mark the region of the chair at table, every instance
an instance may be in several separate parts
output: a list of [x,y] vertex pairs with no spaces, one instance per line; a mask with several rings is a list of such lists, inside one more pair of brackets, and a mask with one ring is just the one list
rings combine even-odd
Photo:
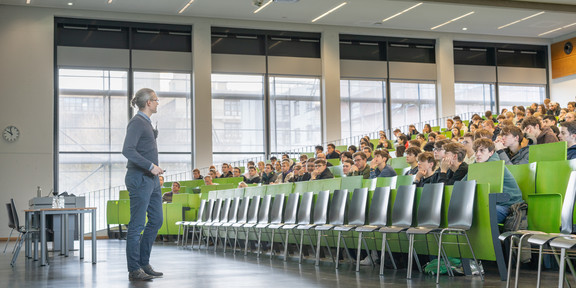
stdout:
[[[12,259],[10,265],[14,267],[20,251],[23,243],[27,240],[27,238],[34,234],[36,234],[40,231],[38,229],[34,229],[29,226],[27,230],[24,226],[20,226],[19,219],[16,207],[13,199],[10,200],[13,222],[14,220],[14,229],[21,234],[16,244]],[[48,247],[42,247],[42,249],[46,249]]]
[[[11,230],[8,238],[7,239],[3,253],[5,253],[12,234],[16,229],[16,224],[14,223],[14,219],[12,209],[12,204],[10,203],[6,203],[6,206],[8,214],[9,223],[8,225]],[[20,239],[21,233],[18,233],[18,235],[17,239]],[[14,248],[15,250],[16,246],[15,244],[13,251],[11,252],[14,253]]]
[[[328,223],[322,225],[318,225],[313,229],[317,231],[317,237],[316,258],[315,265],[318,266],[319,264],[320,249],[321,247],[322,231],[329,231],[340,225],[343,225],[345,220],[345,211],[349,195],[348,190],[336,190],[333,195],[328,214]],[[328,240],[325,238],[327,249],[333,261],[335,261],[328,244]]]

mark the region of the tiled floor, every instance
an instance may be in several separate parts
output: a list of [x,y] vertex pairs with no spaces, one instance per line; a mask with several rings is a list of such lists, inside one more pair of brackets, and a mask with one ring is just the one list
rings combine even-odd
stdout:
[[[269,259],[267,254],[258,259],[253,253],[246,256],[241,253],[234,254],[229,251],[225,254],[220,250],[192,250],[179,248],[175,244],[158,242],[154,247],[152,255],[152,264],[156,270],[164,272],[166,276],[147,282],[128,282],[125,257],[125,240],[98,240],[98,261],[96,265],[91,264],[90,253],[86,254],[86,259],[79,260],[77,251],[68,258],[50,253],[50,266],[41,267],[38,262],[23,257],[23,250],[15,268],[10,267],[10,246],[6,254],[0,254],[0,287],[53,287],[57,288],[80,287],[215,287],[291,287],[436,287],[434,278],[414,271],[412,280],[406,280],[406,269],[393,270],[387,268],[383,277],[379,276],[378,268],[362,267],[359,273],[354,272],[352,265],[343,265],[336,271],[332,262],[322,262],[320,266],[315,266],[310,260],[300,266],[295,258],[285,262],[277,258]],[[440,287],[505,287],[505,282],[501,282],[493,263],[484,263],[486,273],[484,282],[477,276],[441,277]],[[520,287],[535,287],[536,271],[524,269],[520,281]],[[557,287],[557,272],[547,270],[544,274],[542,287]],[[86,243],[88,250],[90,242]]]

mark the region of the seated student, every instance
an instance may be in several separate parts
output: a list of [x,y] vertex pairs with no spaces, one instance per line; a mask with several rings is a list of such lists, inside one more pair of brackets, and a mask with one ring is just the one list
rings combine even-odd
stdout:
[[281,168],[281,172],[277,177],[276,181],[273,183],[277,184],[293,182],[292,179],[294,175],[290,170],[290,165],[289,160],[285,159],[282,161]]
[[[276,180],[282,172],[282,165],[280,161],[276,161],[275,166],[274,165],[275,170],[274,172],[276,175]],[[270,183],[271,185],[272,183],[272,182]],[[272,181],[274,182],[276,181]]]
[[295,164],[292,171],[293,175],[292,180],[291,178],[290,182],[297,182],[299,177],[304,174],[306,169],[299,163]]
[[312,172],[310,181],[311,180],[315,180],[328,179],[335,178],[329,169],[327,169],[326,160],[322,159],[317,159],[314,163],[315,170]]
[[505,161],[505,165],[510,165],[525,164],[529,163],[529,146],[521,144],[523,141],[523,133],[521,129],[515,126],[504,126],[500,134],[501,138],[494,142],[496,151],[500,159]]
[[315,169],[314,164],[315,159],[313,158],[309,158],[306,164],[306,166],[303,166],[302,171],[296,181],[299,182],[304,181],[308,181],[311,179],[311,175]]
[[408,137],[412,137],[414,135],[418,135],[419,133],[415,127],[415,125],[411,125],[413,124],[409,125],[409,130],[407,134]]
[[257,170],[259,175],[261,176],[265,169],[265,162],[263,161],[259,161],[257,164]]
[[372,153],[372,149],[370,147],[366,146],[362,149],[363,153],[367,156],[366,161],[372,161],[373,158]]
[[436,141],[437,135],[435,132],[431,132],[428,136],[428,142],[424,145],[423,150],[427,152],[432,152],[434,148],[434,142]]
[[[505,166],[504,172],[503,193],[509,194],[510,198],[509,201],[497,203],[497,211],[498,223],[504,223],[505,220],[509,213],[509,207],[514,204],[522,201],[522,193],[514,177],[509,170]],[[500,161],[500,159],[495,152],[495,144],[489,139],[482,138],[474,141],[473,144],[473,148],[476,154],[476,162],[480,163],[492,161]]]
[[307,163],[308,157],[306,154],[301,154],[299,158],[300,162],[298,162],[302,165],[305,165],[306,161]]
[[234,167],[233,170],[233,177],[240,177],[243,179],[240,181],[244,181],[245,183],[246,179],[245,176],[241,174],[241,169],[238,167]]
[[421,144],[420,140],[416,139],[415,139],[408,141],[408,147],[406,149],[410,148],[411,147],[416,147],[420,148],[421,146]]
[[220,177],[221,178],[228,178],[233,177],[233,173],[231,167],[227,163],[223,163],[222,166],[222,173]]
[[576,157],[576,122],[572,121],[573,122],[565,122],[561,123],[560,132],[560,140],[562,141],[566,141],[568,149],[567,154],[567,158],[568,160],[575,159]]
[[200,170],[196,168],[196,169],[193,170],[193,180],[198,180],[203,179],[203,177],[200,173]]
[[470,132],[464,134],[462,142],[461,140],[461,144],[463,144],[466,150],[466,156],[464,160],[467,164],[471,164],[475,162],[475,154],[473,149],[474,135]]
[[209,171],[209,175],[213,178],[211,179],[221,178],[217,176],[219,174],[217,174],[218,172],[216,170],[212,169]]
[[347,151],[340,153],[340,158],[342,163],[347,160],[353,160],[353,156],[352,156],[353,154]]
[[367,158],[365,153],[361,152],[358,152],[353,155],[355,169],[351,166],[352,174],[349,176],[363,176],[363,179],[369,179],[370,177],[370,167],[367,163]]
[[387,150],[378,150],[374,152],[374,158],[370,164],[371,171],[370,174],[370,179],[381,177],[388,177],[397,176],[397,174],[393,168],[389,165],[387,165],[387,161],[391,158]]
[[421,145],[420,148],[423,149],[427,143],[426,135],[425,135],[421,133],[417,135],[416,140],[418,140],[419,141]]
[[324,149],[323,146],[319,145],[318,145],[316,146],[315,147],[315,154],[318,155],[319,153],[323,153]]
[[261,182],[261,179],[257,171],[255,166],[250,166],[248,169],[248,177],[245,178],[244,182],[247,184],[256,184]]
[[173,194],[179,194],[180,187],[180,183],[178,182],[173,182],[172,185],[172,190],[168,192],[165,192],[162,196],[162,202],[165,203],[172,203],[172,200]]
[[262,184],[267,184],[274,183],[275,180],[276,182],[276,173],[274,173],[274,169],[272,165],[273,164],[266,164],[265,169],[261,176]]
[[429,152],[424,152],[418,155],[418,171],[416,175],[413,183],[418,187],[422,187],[426,184],[431,182],[435,173],[436,160],[433,153]]
[[354,145],[350,145],[348,148],[348,153],[349,151],[352,155],[353,154],[357,152],[357,147]]
[[430,124],[425,124],[421,133],[422,134],[428,134],[433,132]]
[[212,176],[208,175],[206,175],[203,180],[204,180],[205,185],[209,186],[210,185],[219,185],[219,183],[213,183],[212,180]]
[[[326,160],[326,157],[324,153],[318,153],[317,156],[316,160],[317,159],[321,159]],[[329,167],[333,166],[333,164],[329,162],[327,162],[327,166]]]
[[164,176],[160,175],[161,176],[158,176],[161,189],[162,188],[164,184]]
[[560,132],[559,128],[557,126],[557,121],[555,116],[549,115],[547,115],[543,117],[542,123],[542,127],[549,127],[554,133],[557,136],[557,138]]
[[569,112],[565,114],[564,121],[566,122],[571,122],[576,120],[576,112]]
[[446,121],[446,128],[448,131],[452,129],[454,125],[454,120],[453,120],[449,118]]
[[327,145],[327,150],[326,159],[338,159],[340,158],[340,154],[339,153],[335,151],[335,147],[336,148],[334,144],[331,143]]
[[[463,123],[461,119],[457,119],[456,121],[455,119],[454,127],[458,128],[459,131],[464,131],[464,133],[468,132],[468,127],[466,127]],[[458,135],[460,135],[459,133]]]
[[420,153],[422,153],[421,149],[418,147],[409,147],[406,151],[406,163],[410,165],[411,169],[407,171],[404,175],[416,175],[418,172],[418,162],[417,158]]
[[380,136],[376,149],[389,149],[389,143],[387,138],[385,134],[383,133],[381,133]]
[[466,152],[466,151],[463,145],[459,143],[449,143],[442,146],[444,150],[444,156],[440,164],[440,173],[435,174],[435,178],[432,179],[432,183],[443,183],[446,185],[453,185],[454,182],[462,180],[467,174],[468,170],[468,164],[463,162]]
[[558,142],[558,139],[553,131],[548,127],[544,127],[538,118],[533,116],[525,118],[522,122],[522,131],[526,134],[528,138],[532,140],[534,144],[541,144]]
[[457,140],[460,136],[460,131],[457,127],[453,127],[451,130],[452,134],[450,139],[454,142],[457,142]]
[[343,176],[353,176],[353,171],[351,171],[351,169],[354,165],[354,162],[350,159],[348,159],[342,162],[342,168]]
[[275,156],[272,156],[270,159],[270,164],[272,164],[272,167],[276,167],[277,159]]

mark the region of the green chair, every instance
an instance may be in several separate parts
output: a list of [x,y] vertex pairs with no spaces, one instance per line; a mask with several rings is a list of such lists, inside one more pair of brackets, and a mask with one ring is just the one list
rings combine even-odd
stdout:
[[171,188],[161,188],[161,191],[162,193],[169,192],[173,189]]
[[529,151],[529,162],[531,163],[541,161],[556,161],[567,160],[567,144],[564,140],[560,142],[550,143],[545,144],[531,145]]
[[118,200],[111,200],[107,201],[106,209],[106,213],[107,233],[110,239],[112,235],[110,231],[110,225],[115,225],[119,224],[119,221]]
[[118,212],[119,210],[118,217],[118,224],[124,225],[128,225],[130,221],[130,200],[119,200],[118,203]]
[[341,178],[335,178],[331,179],[328,179],[309,181],[308,188],[309,190],[315,192],[320,191],[331,190],[329,191],[339,190],[341,187]]
[[[397,176],[392,176],[394,177],[379,177],[375,178],[376,180],[376,187],[389,187],[393,190],[396,186],[397,180]],[[370,189],[369,189],[369,190],[373,191]]]
[[332,164],[333,166],[337,166],[341,164],[340,161],[340,159],[326,159],[327,162]]
[[537,164],[535,161],[534,163],[514,165],[505,165],[514,177],[522,192],[523,198],[526,202],[528,199],[528,195],[534,195],[536,190],[536,172]]
[[415,177],[415,175],[398,175],[397,177],[396,184],[396,188],[397,190],[399,186],[404,185],[409,185],[413,184]]
[[302,181],[298,182],[295,182],[293,186],[293,193],[298,193],[302,194],[310,191],[308,188],[308,183],[311,181]]
[[274,185],[270,185],[264,186],[258,186],[248,187],[244,188],[244,196],[242,197],[265,196],[266,194],[267,188],[270,186],[276,186]]
[[406,161],[406,157],[397,157],[395,158],[391,158],[389,159],[387,164],[391,166],[391,167],[395,169],[398,168],[403,168],[410,167],[410,166]]
[[129,195],[129,191],[127,190],[120,190],[119,193],[119,199],[122,200],[128,200],[130,199]]
[[362,188],[363,180],[363,176],[352,176],[348,177],[342,177],[341,180],[341,189],[348,189],[348,191],[354,191],[354,189],[358,188]]
[[315,156],[315,153],[313,152],[307,152],[305,153],[301,153],[301,155],[307,155],[308,158],[311,158]]
[[411,167],[406,167],[404,168],[394,168],[395,171],[398,176],[403,175],[411,169]]
[[[179,181],[181,185],[181,187],[184,186],[191,188],[195,188],[200,186],[204,186],[204,180],[200,179],[201,180],[193,180]],[[187,192],[190,193],[192,192]]]
[[[571,171],[576,171],[576,159],[571,160],[555,161],[539,161],[536,168],[536,187],[535,194],[559,194],[563,197],[566,190],[569,177]],[[530,149],[532,149],[532,145]]]
[[334,177],[338,177],[338,178],[343,176],[342,166],[340,165],[336,166],[327,167],[331,172],[334,176]]
[[374,145],[374,149],[378,146],[379,140],[380,139],[370,139],[370,142]]
[[164,206],[166,206],[166,212],[164,220],[165,225],[167,230],[166,235],[177,235],[179,231],[179,226],[174,223],[185,220],[183,217],[183,208],[182,203],[165,203]]
[[476,163],[469,165],[467,178],[470,180],[476,180],[478,184],[484,184],[482,183],[490,184],[490,193],[502,193],[503,189],[504,173],[505,169],[505,165],[503,159],[498,161],[493,161],[480,163]]
[[342,152],[346,152],[347,150],[347,145],[337,145],[335,149],[341,152],[342,154]]
[[435,132],[440,132],[440,126],[431,126],[431,130]]
[[462,122],[465,126],[469,126],[469,120],[463,120]]
[[293,184],[291,183],[285,183],[283,184],[277,184],[265,186],[263,186],[268,188],[265,191],[265,195],[269,195],[274,196],[283,194],[286,195],[292,193],[293,189]]
[[378,178],[374,178],[372,179],[362,179],[362,187],[360,188],[368,188],[370,192],[371,191],[374,191],[376,187],[377,179]]

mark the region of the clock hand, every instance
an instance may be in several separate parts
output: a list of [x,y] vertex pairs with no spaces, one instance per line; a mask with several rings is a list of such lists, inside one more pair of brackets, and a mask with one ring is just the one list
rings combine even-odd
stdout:
[[8,133],[13,136],[13,134],[11,130],[7,130]]

